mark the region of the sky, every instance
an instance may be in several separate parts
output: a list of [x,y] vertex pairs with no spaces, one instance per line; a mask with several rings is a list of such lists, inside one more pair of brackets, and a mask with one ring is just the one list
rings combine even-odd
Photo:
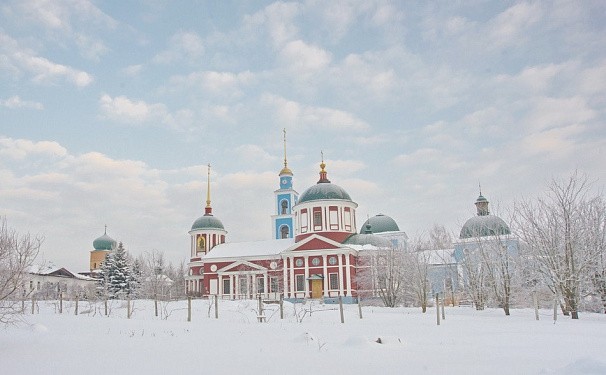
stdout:
[[75,271],[86,271],[93,240],[106,231],[134,256],[157,249],[174,263],[188,259],[190,226],[205,211],[207,164],[211,164],[211,196],[214,215],[222,221],[232,242],[270,239],[274,196],[283,162],[283,128],[287,133],[287,157],[298,193],[317,182],[322,151],[329,177],[358,203],[357,223],[379,213],[391,216],[410,237],[427,231],[437,222],[457,236],[463,222],[474,214],[480,185],[494,212],[505,212],[515,201],[543,195],[549,180],[568,177],[575,169],[587,174],[599,191],[606,181],[606,4],[602,1],[467,1],[461,2],[325,1],[282,2],[242,1],[199,2],[146,0],[121,2],[8,0],[0,3],[0,213],[16,231],[45,237],[40,258]]

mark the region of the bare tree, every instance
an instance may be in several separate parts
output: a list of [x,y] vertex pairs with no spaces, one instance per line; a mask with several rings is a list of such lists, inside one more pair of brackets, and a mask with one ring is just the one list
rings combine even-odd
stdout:
[[402,299],[403,295],[405,280],[405,254],[401,249],[389,248],[383,248],[374,250],[366,250],[360,253],[358,260],[358,271],[356,277],[356,283],[359,289],[359,295],[364,298],[375,297],[379,297],[386,307],[396,307]]
[[423,313],[426,313],[431,291],[431,282],[429,278],[430,262],[431,255],[429,251],[414,251],[409,253],[405,254],[405,271],[406,289],[409,294],[412,294],[415,299],[416,304],[420,305]]
[[0,324],[10,324],[18,321],[18,315],[21,311],[21,305],[20,300],[27,288],[23,285],[25,275],[29,267],[31,267],[38,253],[44,238],[37,236],[31,236],[29,233],[25,234],[19,234],[13,229],[8,227],[6,218],[0,218]]
[[514,220],[520,237],[526,242],[538,266],[538,270],[550,287],[563,298],[562,310],[566,315],[570,314],[573,319],[578,319],[579,304],[581,299],[581,286],[589,283],[589,278],[595,268],[595,259],[599,255],[594,239],[586,237],[595,231],[587,227],[587,219],[586,215],[593,200],[588,198],[590,185],[587,177],[575,171],[567,180],[552,180],[544,197],[539,197],[535,201],[523,200],[516,203]]

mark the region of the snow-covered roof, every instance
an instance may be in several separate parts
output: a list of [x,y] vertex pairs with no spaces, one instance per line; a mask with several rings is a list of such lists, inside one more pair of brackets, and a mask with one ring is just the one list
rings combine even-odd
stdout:
[[210,252],[201,258],[205,260],[223,258],[248,257],[258,257],[278,255],[279,254],[294,244],[294,239],[291,238],[287,239],[277,239],[258,241],[231,243],[226,243],[215,246]]
[[52,265],[33,265],[27,268],[27,272],[31,274],[35,274],[39,275],[48,276],[64,277],[73,278],[81,280],[91,281],[95,281],[96,279],[73,272],[63,267],[59,267]]

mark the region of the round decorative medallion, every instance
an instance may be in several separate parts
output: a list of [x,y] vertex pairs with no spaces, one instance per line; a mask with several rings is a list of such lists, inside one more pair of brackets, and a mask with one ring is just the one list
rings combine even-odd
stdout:
[[329,263],[330,265],[334,265],[337,264],[337,258],[334,256],[333,256],[329,258]]
[[312,259],[312,265],[314,266],[318,266],[320,263],[320,258],[316,257]]
[[199,274],[199,275],[203,275],[204,274],[204,270],[203,267],[200,267],[199,272],[198,270]]
[[297,267],[299,267],[303,266],[303,260],[299,258],[299,259],[296,260],[295,263]]
[[210,269],[213,273],[214,272],[217,270],[217,267],[214,263],[213,265],[211,265]]
[[273,260],[270,264],[270,268],[272,269],[276,269],[277,267],[277,263],[274,261]]

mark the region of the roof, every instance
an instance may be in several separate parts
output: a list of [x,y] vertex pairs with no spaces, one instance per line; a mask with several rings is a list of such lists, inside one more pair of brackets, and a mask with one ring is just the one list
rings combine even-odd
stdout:
[[383,214],[378,214],[366,220],[362,226],[360,233],[364,233],[366,229],[367,224],[370,224],[370,230],[372,233],[395,232],[400,231],[400,230],[395,220],[388,216]]
[[392,247],[391,241],[386,238],[377,236],[372,234],[353,234],[346,239],[342,244],[349,245],[374,245],[372,246],[387,248]]
[[216,246],[208,253],[201,258],[205,260],[224,258],[233,258],[251,256],[269,256],[278,255],[283,251],[292,246],[295,242],[293,238],[289,238],[287,239],[275,239],[260,241],[256,241],[232,243],[224,243]]
[[343,200],[352,201],[350,196],[344,189],[337,185],[332,183],[321,182],[317,184],[312,186],[303,192],[299,198],[298,204],[303,203],[308,201],[325,200]]
[[471,218],[466,221],[461,230],[459,238],[461,239],[477,237],[504,235],[511,234],[510,228],[508,226],[501,218],[493,215],[479,215]]
[[224,227],[221,221],[217,218],[211,215],[204,215],[197,219],[192,225],[191,230],[202,229],[220,229],[224,230]]
[[27,270],[28,273],[46,276],[62,277],[71,278],[82,280],[92,281],[96,281],[96,279],[76,273],[70,271],[63,267],[50,266],[32,265]]
[[96,250],[111,250],[116,247],[117,243],[115,240],[110,237],[105,233],[105,234],[98,238],[93,241],[93,248]]

